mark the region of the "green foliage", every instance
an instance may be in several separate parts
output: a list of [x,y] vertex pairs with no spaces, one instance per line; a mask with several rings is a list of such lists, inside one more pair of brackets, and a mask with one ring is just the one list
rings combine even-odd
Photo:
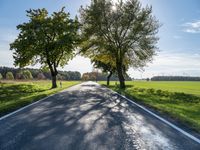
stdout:
[[107,77],[107,85],[109,85],[109,83],[110,79],[113,74],[114,73],[116,72],[115,61],[113,60],[114,58],[108,55],[95,55],[97,56],[93,56],[91,59],[91,63],[92,62],[94,67],[97,68],[101,69],[104,73],[109,73],[109,75]]
[[1,73],[0,74],[0,80],[4,78],[3,77]]
[[28,70],[23,70],[23,75],[25,79],[33,79],[31,72]]
[[154,94],[155,90],[152,88],[148,89],[147,88],[147,93],[152,94]]
[[28,80],[33,79],[32,73],[28,70],[23,70],[19,71],[16,75],[16,79],[27,79]]
[[158,97],[163,100],[164,98],[167,101],[169,101],[173,103],[179,102],[181,101],[187,103],[187,102],[190,103],[199,103],[200,101],[200,97],[190,94],[176,92],[172,92],[160,90],[149,89],[141,88],[128,88],[127,92],[128,91],[129,93],[129,90],[134,91],[134,93],[137,93],[141,95],[142,97],[142,95],[146,95]]
[[[151,61],[156,52],[156,44],[158,40],[156,36],[159,26],[160,26],[158,22],[152,14],[152,8],[148,6],[142,9],[140,2],[136,0],[118,1],[120,2],[114,4],[114,1],[100,0],[92,0],[91,5],[81,9],[80,12],[81,13],[82,35],[84,41],[81,46],[83,52],[91,58],[93,55],[97,56],[101,54],[108,55],[112,58],[110,63],[114,62],[118,75],[120,82],[120,87],[123,88],[125,87],[124,82],[124,75],[129,68],[130,67],[140,68],[146,66],[147,62]],[[112,8],[115,7],[115,9]]]
[[14,78],[13,73],[11,72],[7,72],[6,75],[6,79],[9,80],[13,80]]
[[116,70],[114,58],[108,55],[103,54],[102,56],[102,54],[96,55],[95,54],[91,57],[91,61],[96,69],[97,68],[98,68],[102,70],[102,71],[106,73],[109,72],[115,72]]
[[47,66],[51,73],[54,85],[51,86],[56,88],[56,75],[58,74],[57,67],[60,66],[64,66],[73,56],[74,50],[78,41],[78,32],[79,24],[77,18],[71,20],[69,13],[65,13],[64,8],[58,12],[54,12],[50,17],[46,9],[36,9],[38,10],[31,9],[27,11],[27,16],[29,17],[29,21],[25,23],[18,25],[17,28],[20,32],[17,39],[10,45],[10,49],[14,51],[14,55],[15,65],[22,67],[32,64],[40,63],[45,69]]
[[[30,68],[26,68],[26,70],[30,71],[30,74],[31,72],[33,78],[36,79],[49,79],[49,80],[51,79],[51,75],[50,71],[45,71],[42,69],[36,69]],[[15,77],[15,79],[25,79],[23,75],[23,70],[19,68],[2,67],[0,67],[0,75],[1,73],[3,77],[6,76],[7,71],[8,72],[12,72]],[[70,80],[68,81],[77,80],[81,80],[81,76],[80,72],[76,71],[62,71],[58,70],[59,74],[62,76],[63,80]]]

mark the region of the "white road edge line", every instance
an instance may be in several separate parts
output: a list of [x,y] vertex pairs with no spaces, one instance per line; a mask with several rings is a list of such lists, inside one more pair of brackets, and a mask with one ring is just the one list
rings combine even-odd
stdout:
[[180,132],[189,138],[195,141],[200,144],[200,139],[199,139],[196,137],[187,132],[175,125],[171,123],[165,119],[159,116],[146,108],[142,106],[131,100],[125,96],[118,93],[114,91],[113,90],[106,87],[108,89],[116,94],[121,97],[125,99],[131,103],[137,106],[150,114],[160,120],[176,130]]
[[75,84],[75,85],[73,85],[65,89],[54,94],[52,94],[39,100],[25,106],[16,110],[15,111],[1,117],[0,116],[0,121],[12,115],[17,113],[18,112],[23,110],[27,108],[40,102],[46,99],[55,95],[59,93],[61,93],[70,88],[76,85],[78,85],[79,84]]
[[17,113],[18,112],[23,110],[27,108],[40,102],[41,101],[42,101],[54,95],[56,94],[54,94],[52,95],[50,95],[37,101],[27,105],[21,108],[17,109],[17,110],[6,115],[1,117],[0,120],[0,121],[12,115]]

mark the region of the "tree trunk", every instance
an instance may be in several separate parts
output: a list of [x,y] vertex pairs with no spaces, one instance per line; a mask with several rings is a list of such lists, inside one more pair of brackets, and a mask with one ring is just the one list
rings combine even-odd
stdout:
[[110,73],[107,77],[107,86],[109,86],[110,80],[111,75],[112,77],[112,71],[110,71]]
[[56,68],[55,67],[53,68],[49,63],[49,68],[51,73],[52,85],[52,89],[55,88],[57,88],[56,77],[58,73]]
[[53,74],[52,77],[52,88],[57,88],[56,78],[56,74]]
[[117,68],[118,78],[120,83],[120,87],[121,89],[125,89],[125,79],[123,73],[123,68],[121,67],[123,67],[121,63],[117,63]]
[[120,84],[120,88],[123,89],[125,89],[125,79],[124,78],[122,69],[121,68],[118,72],[118,76]]
[[51,63],[49,58],[48,47],[46,47],[45,52],[46,50],[47,59],[48,60],[46,60],[49,67],[51,73],[52,83],[52,89],[55,88],[57,88],[56,77],[58,73],[56,66],[57,68],[56,62],[52,63],[54,64]]

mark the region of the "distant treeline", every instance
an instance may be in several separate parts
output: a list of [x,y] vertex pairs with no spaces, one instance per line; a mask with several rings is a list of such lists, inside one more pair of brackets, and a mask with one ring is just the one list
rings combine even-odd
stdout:
[[153,81],[200,81],[200,77],[196,77],[182,76],[155,76],[150,79]]
[[[105,73],[97,72],[99,73],[95,72],[86,72],[88,73],[84,73],[82,76],[82,80],[86,81],[90,81],[88,80],[93,81],[97,81],[95,80],[100,81],[106,81],[107,79],[108,74],[106,73]],[[110,79],[110,81],[118,81],[118,78],[116,74],[113,74]],[[127,75],[126,74],[125,79],[126,81],[130,81],[132,79]]]
[[[25,69],[16,68],[4,67],[0,67],[0,79],[19,79],[51,79],[51,75],[49,71],[45,71],[40,69],[24,68]],[[81,80],[81,76],[80,72],[74,71],[57,71],[60,73],[57,76],[58,79],[61,80]]]

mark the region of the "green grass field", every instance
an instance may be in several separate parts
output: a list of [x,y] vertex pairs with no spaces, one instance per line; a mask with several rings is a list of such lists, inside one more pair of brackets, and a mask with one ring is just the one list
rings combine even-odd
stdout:
[[127,83],[127,85],[129,85],[141,88],[150,88],[163,90],[167,91],[165,90],[172,92],[183,92],[189,94],[193,94],[199,96],[200,96],[200,82],[191,82],[187,81],[183,82],[179,81],[169,81],[171,82],[163,81],[153,81],[149,82],[143,81],[139,81],[133,82],[129,81],[125,83]]
[[[163,82],[153,81],[149,82],[143,81],[129,81],[131,82],[126,82],[127,87],[126,90],[121,90],[115,85],[116,83],[115,82],[111,82],[110,88],[127,96],[133,99],[138,102],[155,109],[161,113],[166,114],[171,117],[189,126],[194,129],[200,133],[200,82]],[[99,82],[102,84],[106,84],[106,82]]]
[[19,108],[38,100],[47,96],[53,94],[73,85],[80,83],[79,81],[62,81],[62,87],[63,88],[59,87],[55,89],[50,89],[51,87],[51,81],[28,81],[24,82],[8,81],[2,81],[0,84],[0,116],[4,115]]

